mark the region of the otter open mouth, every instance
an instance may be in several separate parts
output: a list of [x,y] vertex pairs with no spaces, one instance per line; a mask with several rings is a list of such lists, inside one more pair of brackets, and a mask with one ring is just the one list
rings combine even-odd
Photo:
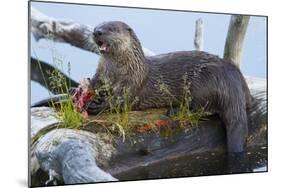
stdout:
[[98,42],[97,40],[97,44],[100,52],[103,53],[110,51],[109,50],[109,46],[111,46],[107,43],[99,40]]

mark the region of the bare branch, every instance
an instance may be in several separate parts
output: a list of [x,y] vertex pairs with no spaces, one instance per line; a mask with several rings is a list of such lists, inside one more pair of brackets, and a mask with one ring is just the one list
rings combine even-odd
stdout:
[[231,61],[236,65],[239,67],[241,63],[242,51],[243,44],[248,24],[250,17],[248,16],[236,15],[232,15],[231,18],[228,30],[228,32],[225,44],[224,53],[224,58]]
[[194,43],[195,49],[199,51],[203,51],[203,21],[200,17],[197,21],[196,19],[196,27],[195,34]]
[[95,43],[92,38],[92,34],[93,28],[90,26],[73,22],[74,21],[59,20],[49,17],[45,15],[33,8],[31,8],[31,30],[36,40],[43,38],[51,39],[55,41],[61,42],[65,42],[77,47],[86,50],[99,54],[99,51]]
[[[47,16],[35,9],[31,7],[31,31],[33,35],[37,41],[43,38],[49,39],[53,40],[57,42],[63,42],[68,43],[76,47],[95,53],[99,55],[99,51],[97,46],[92,37],[92,33],[95,27],[74,22],[75,21],[60,20],[53,18]],[[152,51],[143,47],[143,50],[146,56],[155,55]]]

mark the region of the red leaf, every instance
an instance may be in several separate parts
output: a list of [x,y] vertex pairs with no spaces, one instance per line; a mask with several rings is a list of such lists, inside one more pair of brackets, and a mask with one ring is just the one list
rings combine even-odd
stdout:
[[156,121],[156,125],[160,130],[160,128],[164,128],[168,127],[169,123],[169,121],[167,120],[158,120]]
[[142,127],[137,130],[142,133],[147,132],[151,130],[152,130],[152,126],[149,122],[148,124],[146,124]]

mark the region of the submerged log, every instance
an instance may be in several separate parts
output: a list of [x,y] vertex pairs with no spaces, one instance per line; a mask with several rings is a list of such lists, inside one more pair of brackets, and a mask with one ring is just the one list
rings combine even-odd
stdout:
[[[183,127],[172,121],[168,121],[169,123],[168,127],[150,130],[145,132],[135,129],[129,134],[125,134],[125,141],[122,135],[116,134],[110,131],[113,128],[118,129],[111,123],[109,115],[92,116],[90,122],[79,130],[62,128],[59,124],[59,120],[50,118],[50,114],[54,113],[50,108],[43,107],[33,108],[31,114],[32,118],[31,127],[32,134],[31,155],[31,174],[34,180],[36,174],[40,169],[47,173],[49,177],[44,182],[48,184],[67,184],[111,181],[132,179],[125,174],[131,174],[139,169],[144,169],[164,161],[169,161],[204,152],[226,152],[225,128],[218,117],[214,116],[207,117],[207,120],[201,121],[194,128],[188,125]],[[248,147],[267,144],[267,127],[266,90],[265,81],[261,80],[248,79],[249,86],[253,95],[258,99],[260,105],[256,105],[251,114],[253,123],[257,125],[248,137]],[[155,110],[132,112],[129,115],[135,123],[136,128],[144,125],[144,119],[148,122],[154,122],[162,118],[167,119],[165,109],[155,109]],[[43,123],[41,126],[39,122]]]

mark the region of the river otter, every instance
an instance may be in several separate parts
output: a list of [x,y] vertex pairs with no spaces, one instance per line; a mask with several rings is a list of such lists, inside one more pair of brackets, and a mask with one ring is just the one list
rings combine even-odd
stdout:
[[[248,132],[247,119],[247,108],[251,101],[251,96],[247,85],[243,76],[238,68],[230,62],[205,52],[195,51],[182,51],[147,57],[144,54],[141,44],[133,30],[126,23],[115,21],[102,23],[94,29],[93,38],[99,48],[101,56],[99,64],[96,73],[91,81],[94,88],[98,88],[105,84],[105,80],[110,81],[114,100],[123,96],[124,88],[127,88],[130,96],[138,99],[132,108],[135,110],[142,110],[151,108],[170,107],[171,101],[171,96],[178,101],[183,100],[186,87],[188,85],[188,93],[191,98],[192,109],[195,110],[204,106],[207,111],[218,114],[226,126],[227,138],[227,146],[229,152],[243,152]],[[107,99],[102,102],[93,101],[88,108],[88,113],[97,113],[101,110],[109,107]],[[161,85],[169,89],[168,94],[164,93]],[[172,105],[177,105],[175,101]]]

